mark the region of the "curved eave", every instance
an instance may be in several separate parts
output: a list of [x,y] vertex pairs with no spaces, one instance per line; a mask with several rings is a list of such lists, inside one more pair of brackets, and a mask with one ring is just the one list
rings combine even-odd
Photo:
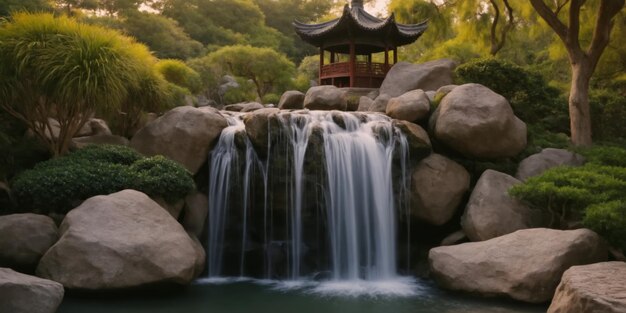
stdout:
[[313,45],[318,47],[333,38],[349,38],[360,34],[373,38],[378,38],[379,41],[398,46],[409,44],[415,41],[427,29],[427,22],[423,22],[419,24],[409,25],[396,23],[394,14],[385,19],[380,19],[369,14],[362,7],[357,7],[350,9],[347,4],[344,9],[341,17],[330,21],[318,24],[306,24],[298,21],[294,21],[293,25],[297,33],[301,39]]

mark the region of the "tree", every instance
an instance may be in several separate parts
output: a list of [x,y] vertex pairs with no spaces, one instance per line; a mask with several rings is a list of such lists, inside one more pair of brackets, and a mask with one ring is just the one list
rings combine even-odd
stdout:
[[262,99],[265,94],[277,88],[284,88],[290,83],[295,71],[295,65],[283,55],[269,48],[260,48],[248,46],[237,45],[224,47],[206,56],[208,62],[222,68],[223,72],[229,73],[252,81],[255,87],[259,99]]
[[[567,50],[572,73],[569,101],[571,140],[575,146],[588,146],[592,144],[591,118],[589,100],[589,93],[590,81],[602,54],[609,43],[613,24],[613,19],[624,6],[625,0],[601,0],[596,10],[595,25],[591,41],[587,49],[582,48],[580,38],[580,20],[581,8],[585,4],[585,0],[561,0],[551,7],[542,0],[530,0],[531,4],[542,18],[558,36]],[[559,16],[562,9],[569,4],[569,10],[566,23],[561,20]]]
[[201,79],[199,74],[180,60],[175,60],[169,59],[167,60],[160,60],[156,65],[156,70],[164,77],[166,81],[186,89],[191,93],[196,93],[200,91],[201,87]]
[[82,20],[88,23],[119,30],[126,34],[135,38],[140,42],[147,45],[154,53],[158,58],[167,59],[171,58],[183,60],[201,55],[204,50],[203,44],[190,38],[188,34],[180,27],[176,21],[161,15],[131,10],[123,12],[118,18],[104,17],[89,17]]
[[51,1],[45,0],[0,0],[0,17],[9,16],[11,12],[16,11],[21,11],[23,10],[31,12],[37,12],[48,11],[52,9]]
[[[67,17],[56,18],[50,14],[37,14],[17,13],[12,16],[10,21],[0,26],[0,107],[26,124],[33,132],[49,149],[53,155],[57,156],[67,152],[71,140],[97,110],[118,110],[121,103],[128,100],[129,90],[140,89],[141,79],[156,61],[147,48],[114,31],[94,26],[85,25]],[[55,118],[59,124],[59,134],[55,137],[49,118]]]
[[494,16],[491,28],[491,34],[490,39],[491,43],[490,54],[494,56],[504,47],[508,33],[513,29],[515,25],[514,18],[513,9],[507,0],[502,0],[507,12],[507,20],[504,26],[500,27],[500,38],[498,38],[498,25],[500,21],[500,10],[497,0],[490,0],[491,5],[494,11]]

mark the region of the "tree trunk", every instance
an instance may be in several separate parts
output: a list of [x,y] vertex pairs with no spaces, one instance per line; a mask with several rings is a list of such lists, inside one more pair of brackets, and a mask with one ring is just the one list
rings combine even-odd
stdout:
[[588,60],[572,63],[572,81],[569,99],[569,112],[570,118],[571,140],[575,146],[590,146],[592,143],[592,136],[591,119],[589,99],[589,84],[593,71],[592,66]]

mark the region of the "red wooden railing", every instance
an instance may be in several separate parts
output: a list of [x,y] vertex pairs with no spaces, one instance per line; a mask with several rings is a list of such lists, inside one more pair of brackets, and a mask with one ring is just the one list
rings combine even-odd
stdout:
[[[356,62],[355,71],[355,76],[360,77],[367,77],[384,78],[392,65],[386,65],[383,63]],[[350,66],[349,62],[342,62],[340,63],[334,63],[322,66],[320,76],[321,80],[322,79],[337,77],[350,77]]]

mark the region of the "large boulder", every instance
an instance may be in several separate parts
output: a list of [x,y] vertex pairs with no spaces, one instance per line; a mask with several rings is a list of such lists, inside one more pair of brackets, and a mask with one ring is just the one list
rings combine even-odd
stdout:
[[542,226],[542,216],[540,210],[534,210],[520,201],[512,197],[508,194],[508,190],[516,184],[522,183],[520,181],[509,175],[492,170],[485,170],[477,182],[472,192],[462,217],[461,222],[464,231],[472,241],[479,241],[486,240],[507,234],[522,229],[539,227]]
[[557,289],[556,293],[548,310],[548,313],[622,313],[626,312],[626,263],[622,262],[604,262],[589,265],[573,266],[565,272]]
[[159,284],[189,284],[198,274],[198,264],[204,261],[204,255],[200,255],[197,245],[184,229],[169,213],[143,193],[130,189],[109,195],[92,197],[68,213],[60,226],[61,238],[42,258],[37,269],[38,276],[56,281],[69,289],[88,290],[112,290],[130,288]]
[[428,114],[430,110],[430,101],[423,90],[417,90],[408,92],[398,97],[392,98],[389,100],[386,108],[386,114],[393,118],[413,122],[421,120],[428,117]]
[[524,181],[530,177],[539,175],[551,168],[559,166],[582,166],[586,160],[580,155],[564,149],[547,148],[538,153],[530,156],[521,161],[516,174],[517,179]]
[[420,162],[413,172],[411,178],[411,211],[413,215],[422,220],[434,225],[443,225],[453,217],[465,194],[469,190],[470,184],[470,176],[467,170],[457,163],[439,154],[432,154]]
[[55,313],[63,299],[64,293],[64,289],[62,285],[56,282],[35,277],[19,273],[7,268],[0,268],[0,312],[7,313]]
[[208,107],[198,108],[185,106],[175,108],[156,120],[150,123],[140,130],[131,140],[131,147],[147,156],[162,155],[180,163],[194,175],[206,161],[212,145],[219,137],[222,131],[227,125],[226,119],[216,110]]
[[304,102],[305,94],[299,91],[286,91],[281,97],[278,104],[278,109],[304,109]]
[[433,90],[437,90],[439,87],[452,84],[454,71],[457,65],[455,61],[448,59],[443,59],[423,63],[418,65],[405,62],[399,62],[392,67],[386,76],[380,88],[380,94],[387,94],[392,97],[396,97],[413,90],[420,89],[427,91]]
[[270,143],[270,133],[279,127],[279,118],[278,113],[281,111],[277,108],[266,108],[246,114],[243,119],[248,137],[258,152],[262,155],[267,152],[267,148]]
[[359,106],[361,97],[367,97],[371,99],[375,99],[378,95],[378,88],[367,88],[349,87],[339,88],[345,93],[344,96],[347,102],[347,111],[358,111]]
[[342,90],[334,86],[319,86],[310,88],[305,95],[304,104],[304,108],[312,110],[336,110],[345,111],[347,108],[347,100],[345,96],[345,91]]
[[58,239],[58,230],[56,225],[50,217],[42,215],[30,214],[12,214],[14,215],[0,216],[0,267],[8,267],[23,271],[33,271],[44,254]]
[[583,229],[565,231],[549,229],[538,228],[522,230],[486,241],[466,243],[457,245],[433,248],[429,253],[429,262],[432,275],[438,284],[445,289],[460,291],[486,296],[503,296],[530,303],[544,303],[552,298],[563,273],[572,266],[606,261],[607,255],[607,248],[602,239],[591,230]]
[[515,116],[509,103],[504,97],[479,84],[466,84],[455,88],[443,98],[438,108],[438,113],[434,127],[434,134],[437,139],[451,148],[470,158],[492,159],[516,156],[525,148],[527,143],[527,128],[525,123]]

